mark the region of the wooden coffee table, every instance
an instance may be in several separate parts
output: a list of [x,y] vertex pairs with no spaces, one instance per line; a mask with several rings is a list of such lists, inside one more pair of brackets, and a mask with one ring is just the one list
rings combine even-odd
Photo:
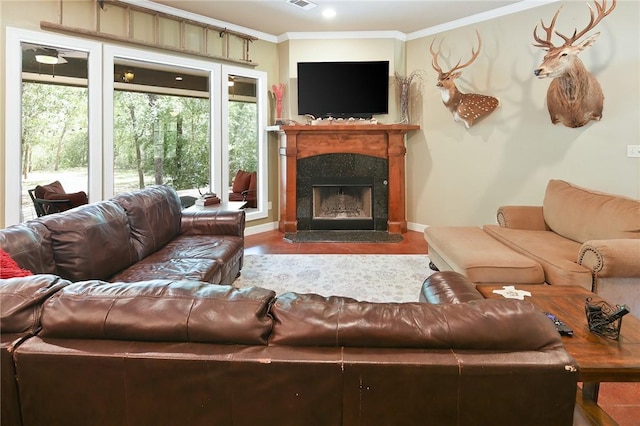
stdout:
[[[563,336],[562,341],[567,351],[572,355],[579,365],[579,381],[583,382],[583,398],[597,402],[600,382],[640,382],[640,320],[629,313],[623,317],[619,341],[593,334],[588,327],[584,308],[586,298],[591,297],[594,302],[605,301],[593,293],[579,286],[515,285],[516,289],[530,292],[532,296],[524,298],[543,312],[550,312],[567,324],[573,331],[573,337]],[[492,293],[495,289],[501,290],[504,286],[487,285],[478,285],[477,288],[485,298],[503,298],[500,294]]]

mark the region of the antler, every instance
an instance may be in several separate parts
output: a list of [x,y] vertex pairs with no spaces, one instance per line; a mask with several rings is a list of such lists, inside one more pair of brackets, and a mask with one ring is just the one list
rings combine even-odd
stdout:
[[544,23],[541,19],[540,23],[543,29],[546,33],[546,41],[539,38],[537,34],[538,26],[535,27],[533,32],[534,40],[539,43],[533,46],[544,48],[553,48],[554,46],[551,41],[551,39],[557,18],[562,6],[556,11],[556,12],[549,26],[545,27]]
[[[472,57],[468,61],[461,65],[460,63],[461,59],[458,62],[448,73],[452,73],[456,71],[464,68],[468,66],[476,60],[479,54],[481,46],[481,39],[478,31],[476,29],[476,33],[478,40],[478,45],[477,50],[472,49]],[[440,50],[434,53],[433,46],[435,39],[434,39],[431,44],[429,49],[432,56],[432,66],[438,73],[443,73],[442,68],[438,65],[437,60]]]
[[575,28],[573,34],[570,38],[557,31],[554,31],[555,22],[561,8],[556,12],[552,21],[549,27],[545,27],[541,19],[541,23],[542,27],[546,33],[546,41],[539,38],[537,34],[537,24],[533,31],[534,39],[539,44],[534,44],[534,46],[545,48],[553,48],[554,46],[551,42],[552,33],[554,32],[565,41],[564,46],[570,46],[598,24],[602,19],[611,13],[616,6],[616,0],[612,0],[611,6],[608,10],[606,4],[608,0],[602,0],[601,5],[597,0],[593,0],[597,11],[597,17],[594,17],[594,11],[590,4],[588,4],[590,12],[590,18],[589,22],[585,28],[579,32]]
[[468,66],[476,60],[479,54],[481,46],[481,39],[478,31],[476,29],[476,33],[478,40],[478,45],[477,50],[472,49],[472,57],[465,63],[461,65],[460,64],[460,59],[454,68],[449,71],[451,73],[464,68]]
[[438,73],[442,73],[442,68],[438,65],[437,60],[438,54],[439,56],[440,49],[438,49],[438,52],[434,52],[433,47],[434,41],[435,43],[435,37],[431,44],[429,48],[429,49],[432,56],[432,66]]
[[588,5],[590,12],[590,20],[587,26],[581,31],[577,34],[577,29],[574,29],[574,33],[571,37],[567,37],[557,32],[556,33],[565,40],[565,47],[570,45],[596,26],[602,19],[611,13],[616,6],[616,0],[613,0],[610,8],[606,11],[606,4],[607,0],[603,0],[601,4],[594,0],[594,3],[596,7],[598,16],[594,19],[594,12],[592,8],[588,3]]

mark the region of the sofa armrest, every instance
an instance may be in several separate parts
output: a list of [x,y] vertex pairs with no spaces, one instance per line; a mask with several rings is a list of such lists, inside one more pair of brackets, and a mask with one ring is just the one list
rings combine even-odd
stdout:
[[601,277],[640,277],[640,262],[638,262],[640,251],[640,239],[611,239],[607,240],[591,240],[587,241],[582,245],[578,255],[577,263],[590,269],[594,275]]
[[502,206],[498,208],[497,215],[498,224],[502,227],[514,229],[529,230],[549,230],[544,221],[542,206]]
[[181,233],[184,235],[229,235],[233,236],[244,237],[245,225],[245,210],[235,211],[213,210],[197,210],[193,211],[183,210],[181,221]]
[[455,271],[440,271],[434,273],[427,277],[423,283],[419,298],[419,302],[434,304],[448,304],[465,303],[474,300],[481,300],[485,297],[478,291],[473,283],[465,276]]

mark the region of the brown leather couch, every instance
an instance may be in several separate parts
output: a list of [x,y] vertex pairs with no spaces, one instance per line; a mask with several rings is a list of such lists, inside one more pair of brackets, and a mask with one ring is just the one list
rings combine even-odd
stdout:
[[[525,301],[476,299],[472,283],[460,275],[449,276],[436,273],[424,284],[422,300],[441,303],[368,303],[346,298],[288,293],[275,297],[274,291],[258,288],[239,289],[190,281],[158,280],[130,283],[109,283],[96,280],[73,283],[52,275],[41,275],[37,279],[13,278],[0,285],[3,343],[2,405],[3,425],[10,408],[19,413],[18,425],[173,425],[178,424],[201,425],[416,425],[421,424],[572,425],[578,370],[548,318]],[[24,336],[7,346],[4,333]]]
[[232,284],[242,267],[244,247],[245,213],[241,211],[182,211],[179,197],[173,188],[158,185],[136,191],[121,194],[110,200],[82,206],[60,213],[46,216],[0,230],[0,248],[9,253],[19,266],[36,274],[55,274],[72,281],[95,279],[114,281],[137,281],[153,279],[184,279],[226,284]]

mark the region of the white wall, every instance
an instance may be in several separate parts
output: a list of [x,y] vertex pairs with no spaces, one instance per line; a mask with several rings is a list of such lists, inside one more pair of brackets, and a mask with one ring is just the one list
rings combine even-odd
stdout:
[[440,65],[455,64],[461,56],[465,62],[475,42],[475,29],[480,32],[483,42],[482,52],[476,61],[464,71],[457,85],[461,91],[489,94],[502,100],[498,110],[469,130],[454,122],[451,115],[441,102],[440,93],[435,86],[437,74],[431,66],[430,44],[434,35],[407,42],[407,70],[425,70],[420,93],[414,91],[417,114],[422,131],[411,136],[408,142],[408,218],[410,223],[424,225],[478,225],[495,222],[496,207],[506,204],[540,205],[548,179],[564,179],[584,187],[640,198],[640,159],[626,157],[627,144],[640,144],[640,32],[639,27],[640,3],[632,0],[619,1],[616,9],[597,26],[601,34],[594,45],[580,55],[586,67],[596,76],[605,94],[603,120],[575,129],[551,124],[546,108],[546,93],[550,80],[539,80],[532,75],[545,53],[533,45],[532,29],[542,19],[548,24],[559,6],[564,5],[555,26],[560,32],[571,34],[576,26],[581,28],[589,21],[587,2],[570,2],[554,3],[436,35],[445,55],[450,54],[449,60],[440,60]]

